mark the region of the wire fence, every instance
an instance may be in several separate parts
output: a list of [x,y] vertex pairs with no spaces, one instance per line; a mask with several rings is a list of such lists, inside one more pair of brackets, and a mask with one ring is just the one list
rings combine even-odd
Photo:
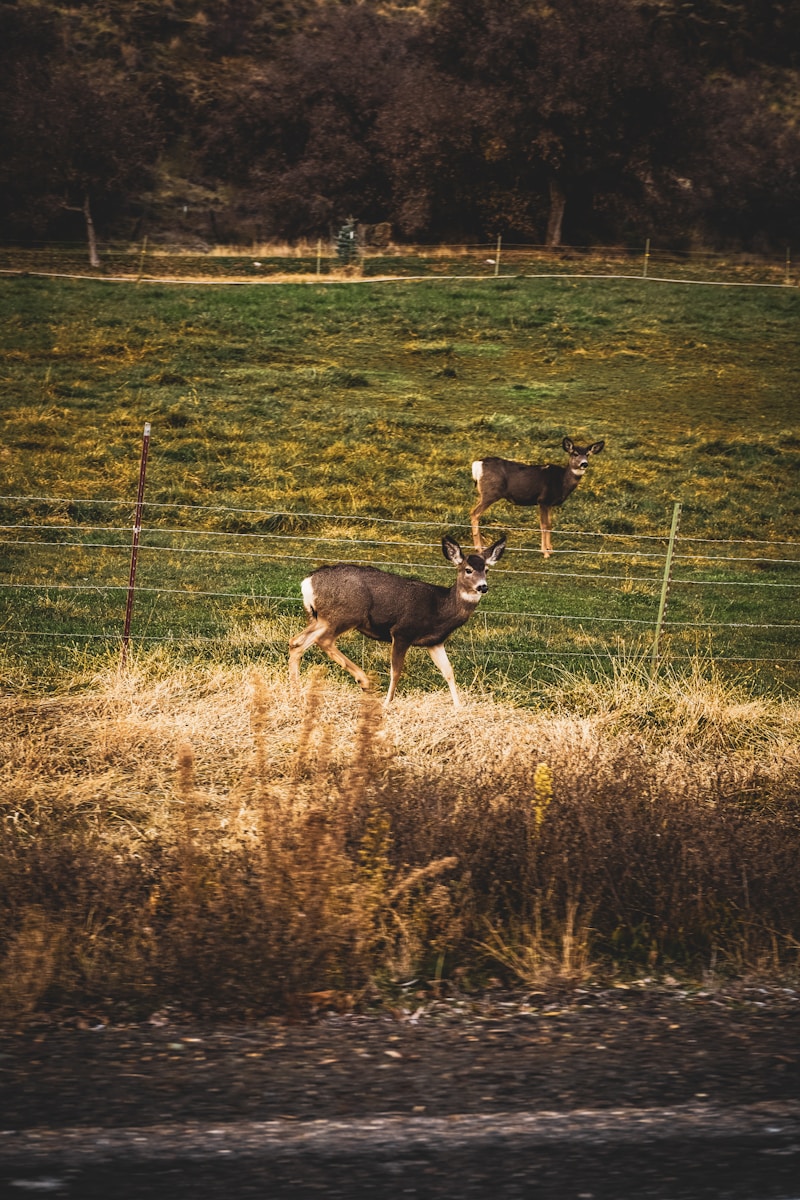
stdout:
[[[490,571],[490,592],[467,627],[449,644],[464,668],[485,679],[503,669],[519,673],[526,661],[546,664],[599,662],[652,652],[660,632],[659,658],[678,664],[702,656],[795,686],[800,680],[800,622],[789,619],[800,610],[800,541],[676,535],[669,575],[665,573],[670,532],[610,533],[569,528],[555,530],[553,557],[545,563],[537,547],[539,530],[532,524],[506,526],[510,547],[502,563]],[[135,647],[164,645],[197,653],[271,656],[283,662],[288,637],[303,626],[299,581],[318,565],[343,561],[411,573],[445,584],[453,569],[442,559],[439,535],[448,531],[467,545],[468,526],[351,514],[146,502],[142,502],[138,550],[140,569],[130,640]],[[126,578],[135,526],[134,504],[129,500],[38,495],[0,497],[6,520],[0,527],[0,640],[7,652],[51,658],[79,645],[107,653],[123,643],[125,614],[132,609],[131,580]],[[669,600],[659,629],[659,596],[669,584]],[[368,645],[361,652],[365,668],[380,662]]]
[[[545,564],[538,549],[538,529],[532,523],[507,525],[510,551],[490,575],[491,591],[466,629],[453,639],[453,654],[467,658],[475,674],[487,675],[500,665],[528,658],[550,663],[648,653],[661,632],[659,655],[677,663],[703,654],[797,686],[800,682],[800,625],[789,618],[800,611],[800,541],[678,534],[666,573],[670,531],[609,532],[558,527],[552,558]],[[205,648],[212,653],[267,651],[285,657],[286,639],[304,620],[298,583],[315,566],[342,560],[448,581],[437,538],[445,531],[470,539],[466,523],[407,520],[361,512],[339,513],[144,500],[142,505],[136,609],[128,632],[135,645]],[[773,258],[660,249],[648,238],[638,246],[548,247],[497,242],[435,247],[364,247],[356,263],[344,274],[328,244],[289,247],[233,247],[199,255],[171,254],[145,246],[105,246],[100,272],[84,270],[82,246],[0,247],[0,273],[68,275],[114,282],[234,283],[441,279],[490,279],[525,276],[622,279],[731,286],[797,287],[790,253]],[[120,648],[133,601],[128,569],[136,521],[133,499],[38,495],[0,496],[0,643],[9,655],[27,645],[42,649],[25,653],[54,660],[79,643],[106,652]],[[658,603],[668,582],[669,599],[661,620]]]
[[503,240],[452,245],[373,245],[365,235],[353,263],[341,264],[334,243],[324,239],[292,245],[217,246],[200,253],[172,251],[154,244],[110,243],[103,246],[101,267],[87,268],[85,247],[77,243],[44,243],[25,246],[0,246],[0,274],[36,274],[124,283],[199,283],[241,285],[292,281],[303,282],[380,282],[446,279],[488,279],[500,277],[537,277],[643,279],[655,282],[725,286],[798,287],[797,273],[788,247],[778,255],[730,253],[659,246],[654,238],[642,238],[640,244],[551,246]]

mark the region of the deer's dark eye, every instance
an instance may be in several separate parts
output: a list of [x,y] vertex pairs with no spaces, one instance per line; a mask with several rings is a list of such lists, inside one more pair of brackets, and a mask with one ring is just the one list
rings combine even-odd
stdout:
[[473,569],[467,567],[464,574],[471,575],[474,573]]

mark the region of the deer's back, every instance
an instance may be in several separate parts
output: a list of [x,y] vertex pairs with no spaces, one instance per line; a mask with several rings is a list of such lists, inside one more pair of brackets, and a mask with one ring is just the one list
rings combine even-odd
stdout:
[[537,504],[558,505],[563,499],[564,468],[552,465],[535,465],[499,458],[482,459],[481,487],[485,495],[492,494],[498,498],[505,498],[515,505],[524,506]]
[[336,564],[319,568],[311,577],[315,608],[321,617],[343,630],[353,628],[374,639],[389,642],[400,632],[407,631],[416,645],[438,644],[442,622],[441,609],[450,597],[450,589],[418,580],[392,574],[373,567]]

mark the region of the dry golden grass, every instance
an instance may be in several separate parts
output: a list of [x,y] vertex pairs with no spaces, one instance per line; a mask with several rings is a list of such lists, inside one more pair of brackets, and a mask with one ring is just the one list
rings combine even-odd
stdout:
[[307,1007],[320,994],[343,1006],[391,996],[397,982],[414,974],[453,972],[476,985],[487,971],[531,984],[556,979],[567,985],[598,973],[663,966],[695,973],[723,961],[729,970],[786,973],[796,966],[800,887],[796,881],[798,705],[749,698],[697,677],[654,685],[634,668],[608,685],[565,679],[550,708],[524,711],[472,694],[463,712],[455,712],[445,691],[406,694],[384,715],[379,699],[318,670],[307,673],[304,698],[290,694],[284,676],[230,668],[170,668],[158,657],[97,677],[88,693],[2,701],[0,894],[3,910],[1,1010],[10,1019],[42,1007],[92,1004],[129,1012],[173,1002],[203,1012],[263,1012]]
[[[33,699],[2,699],[5,796],[18,771],[25,787],[50,787],[54,777],[74,795],[103,793],[150,798],[168,791],[178,747],[188,741],[194,749],[199,781],[213,802],[227,803],[252,776],[269,774],[273,786],[293,784],[293,763],[325,742],[327,762],[343,766],[351,761],[361,702],[358,691],[321,667],[311,711],[289,691],[281,674],[267,677],[250,669],[212,666],[165,670],[155,654],[141,668],[97,676],[92,691]],[[621,741],[637,736],[656,762],[683,752],[688,760],[716,760],[720,748],[729,752],[728,762],[745,764],[754,757],[781,770],[798,750],[798,703],[773,697],[751,697],[699,673],[662,677],[652,685],[645,671],[632,667],[609,680],[570,675],[553,691],[548,709],[533,712],[472,695],[462,713],[454,710],[446,690],[401,694],[374,736],[391,742],[400,762],[430,778],[462,769],[468,778],[471,762],[484,774],[502,776],[520,760],[550,761],[568,746],[573,757],[592,760],[594,776],[609,756],[615,758]]]
[[[314,239],[300,239],[295,242],[282,241],[251,243],[244,245],[231,244],[214,246],[207,251],[209,257],[228,257],[251,256],[256,259],[263,258],[314,258],[318,251],[318,241]],[[476,249],[468,245],[414,246],[389,242],[384,248],[368,247],[368,253],[383,255],[420,255],[426,258],[457,257],[466,257]],[[329,239],[321,239],[319,246],[324,260],[336,259],[335,247]],[[154,254],[164,257],[180,256],[180,251],[158,250]]]

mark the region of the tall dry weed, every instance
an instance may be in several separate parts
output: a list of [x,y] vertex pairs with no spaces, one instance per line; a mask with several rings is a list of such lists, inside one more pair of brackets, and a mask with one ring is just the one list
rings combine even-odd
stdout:
[[39,1007],[51,985],[58,976],[59,962],[63,947],[64,931],[56,916],[37,906],[31,906],[21,914],[16,928],[8,941],[0,966],[0,1019],[17,1020],[28,1015]]
[[590,956],[591,930],[589,915],[583,910],[577,897],[567,901],[560,924],[555,926],[551,918],[543,920],[543,897],[537,895],[534,900],[532,918],[511,921],[503,928],[489,927],[486,939],[479,944],[491,962],[505,969],[510,978],[526,987],[540,987],[554,984],[572,986],[586,982],[597,967]]
[[361,695],[358,723],[356,727],[351,761],[343,779],[342,790],[343,801],[353,813],[359,811],[363,804],[370,784],[376,782],[384,766],[388,764],[387,745],[384,726],[384,710],[373,687]]

